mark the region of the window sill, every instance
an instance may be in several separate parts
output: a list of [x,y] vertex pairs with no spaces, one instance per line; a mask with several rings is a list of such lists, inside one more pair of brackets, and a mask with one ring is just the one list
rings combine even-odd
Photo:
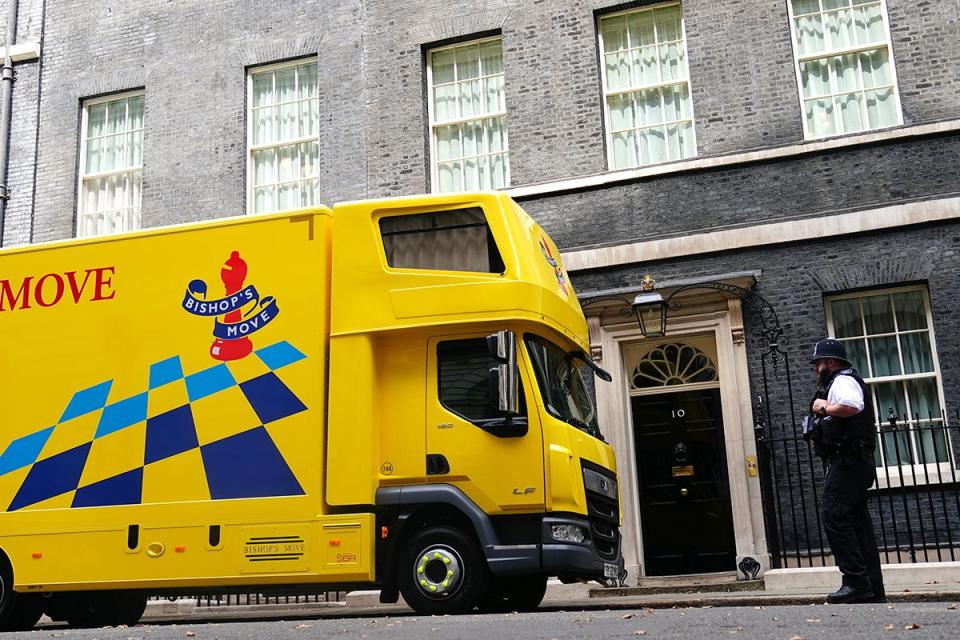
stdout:
[[940,463],[921,465],[905,465],[900,468],[894,467],[877,467],[877,482],[871,489],[871,491],[904,487],[916,487],[922,489],[926,486],[930,486],[960,482],[960,469],[952,469],[949,463]]

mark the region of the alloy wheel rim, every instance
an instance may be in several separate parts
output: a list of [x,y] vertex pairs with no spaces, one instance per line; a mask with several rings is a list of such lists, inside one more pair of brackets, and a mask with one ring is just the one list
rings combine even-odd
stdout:
[[413,569],[414,583],[422,594],[432,599],[441,599],[449,597],[456,592],[462,582],[463,572],[463,562],[457,551],[445,545],[432,545],[418,554]]

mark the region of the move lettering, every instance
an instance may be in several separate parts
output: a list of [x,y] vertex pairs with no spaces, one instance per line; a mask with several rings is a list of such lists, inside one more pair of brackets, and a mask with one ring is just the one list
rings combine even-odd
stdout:
[[18,279],[0,279],[0,312],[31,309],[35,307],[46,308],[65,303],[95,302],[113,299],[116,294],[112,281],[115,271],[115,266],[88,269],[81,271],[69,271],[61,273],[48,273],[37,276],[31,275]]

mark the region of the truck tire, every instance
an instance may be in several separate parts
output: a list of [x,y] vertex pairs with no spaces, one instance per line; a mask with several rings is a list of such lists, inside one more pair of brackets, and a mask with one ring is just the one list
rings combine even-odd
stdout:
[[537,609],[542,601],[546,590],[547,577],[543,575],[530,575],[528,576],[512,576],[493,579],[490,584],[479,605],[481,611],[487,613],[528,612]]
[[74,605],[75,594],[67,592],[46,593],[42,598],[42,603],[43,613],[53,621],[58,622],[66,622]]
[[134,591],[122,591],[109,594],[114,608],[111,622],[111,626],[121,626],[119,625],[132,626],[138,624],[145,611],[147,603],[147,594]]
[[132,626],[138,623],[146,607],[146,595],[133,591],[113,591],[111,592],[89,592],[76,594],[67,611],[66,620],[71,627],[82,628],[117,626]]
[[489,570],[477,542],[472,537],[457,529],[437,526],[424,529],[413,536],[404,546],[400,554],[397,576],[400,590],[405,601],[418,613],[424,615],[437,615],[469,612],[477,605],[485,592],[489,581]]
[[5,557],[0,556],[0,631],[24,631],[32,629],[42,614],[42,605],[40,596],[36,594],[22,594],[13,590],[13,575],[11,566]]

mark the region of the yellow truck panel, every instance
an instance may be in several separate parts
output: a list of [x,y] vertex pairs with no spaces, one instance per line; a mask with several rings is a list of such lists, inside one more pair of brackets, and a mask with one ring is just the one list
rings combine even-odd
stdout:
[[[251,504],[267,501],[282,519],[311,519],[323,513],[323,476],[315,461],[323,457],[324,386],[329,290],[327,273],[329,209],[295,215],[254,218],[4,252],[0,306],[4,347],[0,359],[6,410],[0,465],[0,522],[16,522],[14,542],[4,544],[19,584],[156,580],[153,571],[112,561],[127,542],[126,527],[136,523],[144,534],[153,527],[174,523],[187,529],[259,520]],[[244,276],[235,280],[243,333],[250,353],[237,357],[211,355],[223,325],[211,303],[231,304],[223,283],[230,278],[232,255]],[[55,562],[31,560],[31,553],[62,555]],[[58,543],[75,522],[73,544]],[[60,580],[43,575],[48,566],[55,566]]]

